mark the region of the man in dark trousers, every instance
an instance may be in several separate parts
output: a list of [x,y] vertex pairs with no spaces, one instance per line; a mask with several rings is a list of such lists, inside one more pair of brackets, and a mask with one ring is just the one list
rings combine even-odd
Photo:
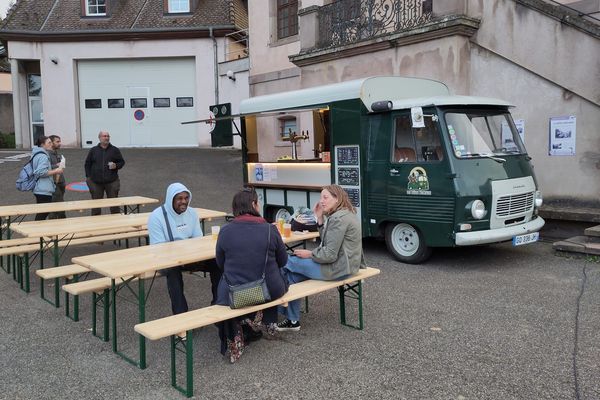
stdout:
[[[61,145],[61,138],[56,135],[50,135],[49,137],[52,143],[52,151],[49,152],[49,156],[52,170],[59,167],[65,169],[65,162],[62,155],[59,152]],[[55,186],[55,190],[52,197],[52,202],[64,202],[65,186],[65,181],[64,174],[60,173],[53,176]],[[64,211],[59,211],[50,214],[49,219],[55,219],[66,218],[66,215]]]
[[[181,183],[172,183],[167,189],[164,205],[155,209],[150,215],[147,226],[151,245],[161,243],[199,237],[203,235],[196,210],[189,206],[192,196],[190,191]],[[188,312],[188,305],[183,290],[184,286],[183,282],[182,271],[201,271],[210,273],[212,297],[211,305],[215,303],[217,290],[222,274],[214,259],[210,260],[162,270],[162,274],[166,276],[168,290],[171,300],[173,314]],[[185,337],[185,332],[180,335]]]
[[[110,133],[101,130],[98,136],[99,140],[99,144],[91,148],[85,161],[85,168],[86,180],[92,199],[102,199],[105,192],[107,198],[114,198],[118,197],[120,186],[118,171],[126,164],[119,149],[110,143]],[[119,207],[110,207],[111,214],[115,214],[120,212]],[[92,215],[101,215],[100,208],[92,209]]]

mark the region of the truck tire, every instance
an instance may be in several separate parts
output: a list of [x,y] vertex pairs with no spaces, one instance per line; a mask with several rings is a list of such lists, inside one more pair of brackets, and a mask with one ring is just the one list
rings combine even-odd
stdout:
[[275,222],[279,220],[279,218],[283,218],[285,222],[289,222],[290,218],[291,220],[291,215],[288,209],[284,207],[280,207],[274,206],[276,207],[270,207],[269,209],[269,213],[268,213],[270,221],[268,222]]
[[431,256],[432,250],[426,244],[423,236],[419,230],[411,225],[406,223],[391,223],[386,226],[385,234],[386,244],[389,252],[399,261],[410,264],[418,264],[424,262]]

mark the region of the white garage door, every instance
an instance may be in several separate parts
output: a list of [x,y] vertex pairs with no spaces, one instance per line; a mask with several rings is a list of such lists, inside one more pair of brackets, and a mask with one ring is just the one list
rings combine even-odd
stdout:
[[181,122],[195,119],[195,67],[193,58],[171,58],[167,59],[139,59],[78,61],[78,70],[82,147],[92,147],[98,143],[98,131],[107,130],[111,135],[111,142],[116,146],[125,147],[198,146],[196,125],[181,125]]

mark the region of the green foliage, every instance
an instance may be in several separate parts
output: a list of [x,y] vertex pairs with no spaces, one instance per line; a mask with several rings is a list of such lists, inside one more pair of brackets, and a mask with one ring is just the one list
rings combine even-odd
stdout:
[[16,147],[15,140],[15,136],[14,132],[12,133],[5,134],[5,133],[0,132],[0,148],[11,148],[11,149]]

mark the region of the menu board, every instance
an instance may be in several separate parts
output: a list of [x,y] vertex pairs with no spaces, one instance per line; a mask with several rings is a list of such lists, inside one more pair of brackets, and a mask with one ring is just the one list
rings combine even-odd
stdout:
[[339,167],[337,173],[338,179],[338,184],[342,186],[360,186],[360,175],[358,167],[350,168],[352,167],[345,167],[343,168]]
[[336,160],[338,165],[348,165],[359,166],[359,152],[358,146],[353,146],[351,147],[337,147],[337,156]]
[[359,220],[361,219],[360,212],[361,194],[360,153],[358,145],[341,145],[335,147],[335,175],[336,183],[342,187],[348,194],[351,202],[356,209]]
[[344,190],[348,193],[349,197],[350,200],[353,206],[357,208],[360,207],[360,193],[359,189],[355,188],[344,188]]

